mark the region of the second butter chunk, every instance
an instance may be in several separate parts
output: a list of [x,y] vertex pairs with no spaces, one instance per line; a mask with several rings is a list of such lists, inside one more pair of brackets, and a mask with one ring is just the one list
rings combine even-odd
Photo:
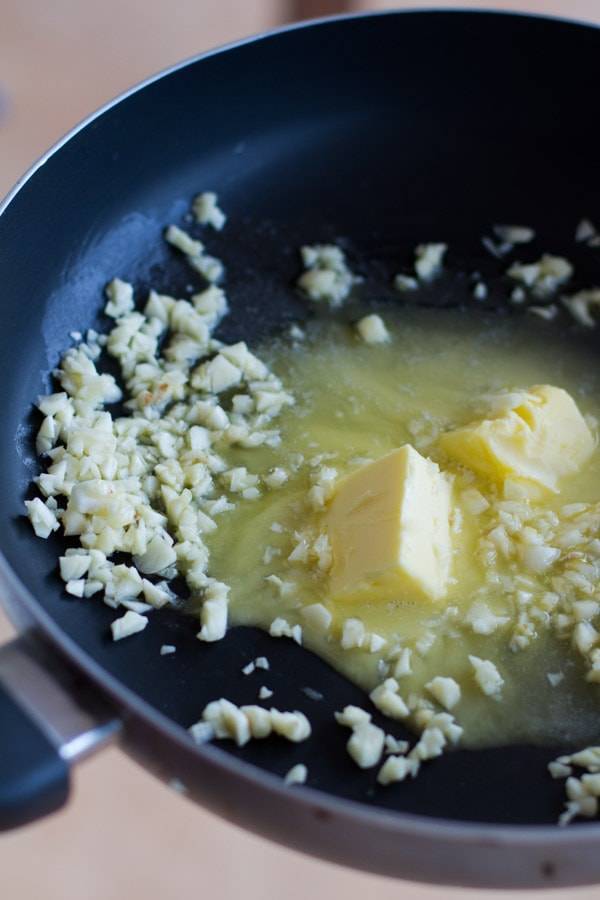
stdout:
[[433,462],[423,457],[411,445],[405,445],[340,480],[327,513],[327,526],[333,557],[330,585],[332,599],[349,599],[362,601],[411,600],[440,600],[446,595],[452,555],[449,519],[450,514],[451,482]]
[[563,477],[575,473],[590,456],[595,446],[594,438],[574,400],[565,390],[547,385],[539,385],[526,390],[497,395],[491,398],[488,417],[444,434],[439,441],[441,447],[448,455],[467,467],[494,481],[502,481],[506,478],[516,478],[535,483],[553,491],[558,491],[559,480]]

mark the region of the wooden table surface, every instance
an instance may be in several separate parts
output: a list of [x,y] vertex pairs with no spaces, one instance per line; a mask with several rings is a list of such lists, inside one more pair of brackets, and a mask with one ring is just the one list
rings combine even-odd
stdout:
[[[0,838],[0,897],[4,900],[172,900],[195,895],[223,900],[300,900],[333,896],[347,900],[369,897],[385,900],[451,900],[456,897],[477,898],[525,897],[529,895],[437,888],[377,878],[316,861],[278,847],[234,828],[172,793],[114,748],[81,766],[75,773],[73,795],[69,808],[50,819]],[[286,21],[302,5],[276,0],[105,0],[101,3],[71,0],[3,0],[0,9],[0,197],[37,156],[87,113],[144,76],[203,49]],[[497,0],[492,3],[438,0],[434,6],[499,7],[549,12],[600,21],[600,0]],[[555,900],[600,900],[600,887],[544,893],[534,895]],[[350,4],[356,8],[386,8],[393,4],[374,1]],[[0,614],[0,641],[10,635],[10,627]],[[416,1],[394,4],[416,7]]]

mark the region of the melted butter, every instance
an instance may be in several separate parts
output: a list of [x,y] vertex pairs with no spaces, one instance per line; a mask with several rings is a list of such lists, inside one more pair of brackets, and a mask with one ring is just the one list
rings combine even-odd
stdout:
[[[327,594],[327,575],[317,567],[287,560],[297,541],[293,532],[322,530],[322,516],[306,502],[312,476],[322,465],[334,467],[341,476],[366,459],[375,459],[407,442],[454,474],[458,507],[462,490],[474,486],[493,501],[493,488],[445,460],[434,445],[437,431],[472,421],[476,398],[494,391],[545,383],[566,388],[584,413],[600,416],[600,374],[578,348],[550,337],[547,329],[525,319],[487,319],[452,311],[386,311],[382,314],[392,335],[391,344],[371,346],[361,343],[347,324],[321,319],[309,325],[306,341],[293,347],[283,339],[258,349],[297,399],[295,407],[285,410],[279,421],[282,439],[280,448],[227,449],[222,452],[230,466],[242,465],[261,476],[277,465],[290,472],[289,481],[277,490],[264,489],[260,498],[250,502],[232,496],[237,508],[219,517],[219,528],[208,537],[212,575],[231,585],[230,623],[268,627],[278,615],[303,626],[303,643],[368,691],[382,680],[381,665],[395,646],[422,646],[412,654],[412,674],[400,681],[400,695],[428,696],[423,686],[435,675],[453,676],[461,685],[462,699],[453,712],[465,729],[464,744],[475,746],[520,742],[572,743],[596,740],[597,687],[585,682],[583,666],[566,641],[559,641],[549,629],[539,629],[538,638],[522,651],[509,650],[510,627],[486,636],[475,634],[460,622],[475,599],[485,601],[494,612],[508,612],[501,579],[506,574],[501,559],[496,566],[497,583],[490,583],[477,545],[494,509],[478,517],[463,509],[454,532],[453,582],[446,599],[438,604],[421,602],[331,601]],[[597,448],[582,471],[562,483],[560,496],[546,495],[541,506],[556,510],[568,502],[600,500],[600,452]],[[476,686],[468,659],[469,653],[495,661],[505,680],[501,702],[485,697]],[[381,635],[387,644],[378,654],[362,649],[343,650],[339,641],[344,621],[348,617],[360,618],[367,631]],[[302,618],[303,605],[324,602],[334,618],[326,636],[310,628]],[[273,574],[295,586],[285,597],[265,578]],[[549,672],[562,672],[564,681],[553,688],[546,677]],[[435,640],[427,652],[419,642],[431,634]]]

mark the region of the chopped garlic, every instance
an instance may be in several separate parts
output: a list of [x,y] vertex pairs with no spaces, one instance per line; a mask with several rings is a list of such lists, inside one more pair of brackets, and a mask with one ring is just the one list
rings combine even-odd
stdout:
[[321,603],[315,603],[301,608],[301,615],[310,626],[321,632],[326,632],[330,627],[332,620],[332,616],[328,609]]
[[398,682],[392,678],[388,678],[371,692],[370,698],[374,705],[382,712],[391,718],[398,719],[405,719],[409,714],[409,710],[406,704],[402,698],[398,693]]
[[372,314],[362,318],[356,325],[357,332],[364,342],[368,344],[379,344],[388,342],[391,338],[390,334],[383,320],[379,315]]
[[476,601],[470,608],[465,616],[464,620],[465,624],[469,625],[475,634],[488,635],[492,633],[510,622],[510,616],[499,616],[494,614],[487,604],[481,601]]
[[578,225],[575,234],[575,241],[579,243],[587,243],[597,236],[597,231],[595,225],[588,219],[583,218]]
[[306,765],[302,764],[296,764],[289,770],[284,779],[285,785],[303,784],[306,782],[308,771]]
[[227,585],[217,581],[211,581],[205,590],[203,603],[200,614],[202,627],[197,636],[201,641],[212,642],[222,639],[225,635],[227,629],[228,609],[228,597],[229,589]]
[[48,538],[50,534],[59,528],[60,524],[54,512],[49,508],[48,504],[43,502],[40,498],[35,498],[30,501],[25,501],[25,505],[27,512],[35,533],[39,537],[44,538]]
[[300,289],[312,300],[328,302],[331,307],[338,307],[343,303],[349,294],[353,285],[360,279],[353,275],[348,266],[343,251],[334,245],[315,245],[301,247],[302,260],[306,270],[300,277],[297,283]]
[[202,719],[211,725],[217,738],[229,738],[234,740],[238,746],[243,746],[249,741],[251,736],[249,720],[242,710],[234,704],[224,698],[208,703],[203,712]]
[[277,734],[282,736],[293,742],[299,742],[308,738],[311,733],[311,726],[306,716],[302,713],[298,711],[290,712],[281,712],[275,709],[271,709],[270,712],[273,731]]
[[192,205],[192,211],[198,223],[202,225],[210,225],[216,230],[221,231],[226,221],[226,216],[219,207],[217,194],[209,191],[201,193],[194,198]]
[[80,598],[84,596],[85,583],[85,579],[79,579],[75,580],[71,580],[67,581],[66,588],[67,592],[72,595]]
[[507,272],[508,276],[529,288],[536,297],[546,298],[552,295],[565,283],[569,280],[573,272],[573,267],[569,261],[564,258],[545,254],[538,262],[527,264],[517,262],[512,265]]
[[418,282],[414,277],[405,275],[399,272],[394,279],[394,285],[395,289],[401,292],[406,292],[415,290],[419,287]]
[[162,571],[172,565],[176,561],[177,557],[175,550],[173,548],[173,540],[167,535],[162,535],[156,534],[148,544],[143,554],[134,556],[134,561],[135,565],[140,572],[144,574],[154,574]]
[[535,237],[535,231],[530,227],[514,225],[494,225],[493,229],[497,237],[504,243],[517,244],[530,243]]
[[243,667],[241,671],[244,675],[248,675],[252,674],[255,670],[256,667],[254,662],[252,661],[251,661]]
[[263,480],[268,487],[276,489],[284,485],[289,480],[289,476],[285,469],[279,467],[275,467],[265,476]]
[[344,621],[341,639],[341,645],[344,650],[362,647],[366,637],[366,633],[364,625],[361,620],[354,618],[349,618]]
[[396,739],[393,735],[387,734],[385,738],[385,752],[391,754],[398,754],[403,755],[409,750],[409,743],[406,741]]
[[133,311],[134,303],[133,289],[132,285],[117,278],[115,278],[106,286],[105,291],[108,301],[104,310],[106,315],[111,317],[117,319]]
[[146,628],[148,621],[147,617],[132,611],[127,611],[124,616],[113,621],[111,625],[112,636],[114,641],[118,641],[122,639],[142,631]]
[[86,555],[72,555],[64,556],[59,558],[60,572],[62,580],[66,582],[82,578],[88,571],[92,559]]
[[371,715],[367,712],[359,707],[351,705],[347,705],[342,712],[335,712],[334,715],[336,720],[340,725],[353,728],[371,721]]
[[267,687],[263,685],[259,690],[259,696],[258,694],[260,700],[265,700],[271,698],[273,695],[273,691]]
[[176,653],[176,646],[168,644],[163,644],[160,649],[160,656],[172,655]]
[[189,727],[189,733],[196,744],[203,744],[212,740],[215,735],[215,731],[213,726],[210,722],[204,721],[200,721]]
[[453,678],[437,676],[425,685],[425,689],[443,706],[448,710],[453,709],[461,699],[461,690],[459,685]]
[[417,759],[411,759],[404,756],[389,756],[381,767],[376,780],[382,785],[387,785],[405,780],[410,774],[413,778],[417,775],[419,768],[421,762]]
[[473,669],[476,682],[485,695],[496,699],[500,698],[504,680],[494,663],[489,660],[483,660],[473,655],[468,657]]
[[363,769],[370,768],[378,764],[383,752],[385,734],[383,730],[369,722],[361,722],[353,728],[353,732],[347,743],[347,751],[358,766]]
[[446,744],[446,737],[440,728],[436,727],[427,727],[423,732],[418,742],[413,748],[410,753],[409,758],[420,761],[425,761],[437,757],[441,755]]
[[278,617],[272,621],[269,630],[269,634],[273,637],[288,637],[294,640],[297,644],[302,645],[302,631],[301,626],[297,624],[292,627],[283,617]]
[[564,305],[576,321],[581,325],[588,328],[594,328],[596,325],[596,320],[592,315],[592,311],[600,306],[600,288],[594,288],[583,290],[571,296],[563,296],[562,301]]
[[527,308],[527,312],[545,320],[551,321],[557,317],[559,313],[559,307],[555,304],[551,304],[547,306],[530,306]]
[[403,648],[400,652],[397,660],[394,665],[394,678],[396,679],[404,677],[412,674],[411,663],[412,652],[410,648]]
[[188,256],[199,256],[203,251],[203,246],[201,242],[193,239],[184,231],[177,226],[172,225],[167,228],[165,235],[166,240],[172,245]]
[[415,270],[419,279],[426,282],[431,281],[437,277],[441,271],[443,258],[447,250],[447,245],[443,243],[420,244],[415,251],[416,258],[415,265]]

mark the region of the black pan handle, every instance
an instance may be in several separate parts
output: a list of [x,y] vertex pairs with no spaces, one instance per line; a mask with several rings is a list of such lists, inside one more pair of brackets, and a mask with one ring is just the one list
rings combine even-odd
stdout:
[[0,685],[0,718],[2,739],[0,743],[0,830],[14,828],[46,815],[60,808],[68,797],[70,782],[69,766],[50,740],[5,688]]
[[0,831],[14,828],[46,815],[63,806],[69,795],[71,765],[117,736],[121,725],[117,715],[104,698],[51,648],[31,632],[0,648]]

